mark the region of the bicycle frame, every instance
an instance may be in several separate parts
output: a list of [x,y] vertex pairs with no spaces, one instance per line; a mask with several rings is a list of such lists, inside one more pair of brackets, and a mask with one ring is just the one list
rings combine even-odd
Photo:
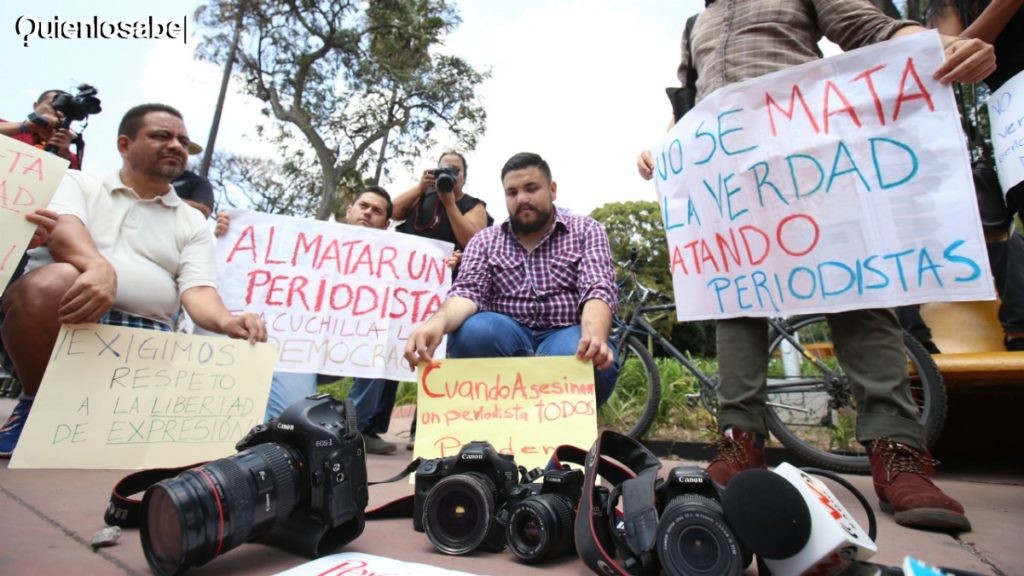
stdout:
[[[662,300],[671,300],[668,296],[645,286],[631,273],[630,277],[635,288],[623,301],[637,303],[627,323],[618,316],[613,317],[613,330],[615,345],[621,351],[627,338],[630,334],[653,339],[661,349],[679,362],[710,391],[717,389],[717,383],[706,375],[652,325],[646,318],[645,314],[674,311],[676,307],[674,303],[647,305],[643,304],[652,296]],[[830,387],[842,386],[842,378],[818,358],[811,354],[800,343],[785,318],[769,318],[765,318],[775,333],[785,339],[807,361],[813,364],[824,374],[828,374],[827,381]],[[786,378],[769,378],[767,384],[771,388],[799,390],[801,386],[817,386],[819,380],[811,378],[788,377]],[[797,407],[785,407],[793,410],[804,411]]]

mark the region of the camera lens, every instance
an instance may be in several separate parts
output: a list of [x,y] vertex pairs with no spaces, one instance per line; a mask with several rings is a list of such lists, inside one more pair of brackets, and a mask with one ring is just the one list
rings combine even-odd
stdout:
[[298,504],[301,496],[300,471],[302,464],[301,456],[293,449],[283,444],[267,443],[184,472],[175,478],[162,481],[147,489],[142,502],[140,532],[144,553],[151,568],[156,575],[180,574],[190,567],[201,565],[273,527],[277,521],[288,517]]
[[423,510],[423,526],[428,537],[438,550],[448,554],[463,555],[486,543],[493,550],[495,540],[493,532],[497,531],[502,541],[504,536],[499,525],[493,521],[496,511],[496,489],[492,480],[483,474],[469,472],[445,477],[432,488],[425,498]]
[[728,528],[719,503],[713,499],[697,494],[685,494],[672,499],[661,514],[657,534],[657,549],[660,563],[668,576],[718,575],[725,576],[740,576],[744,564],[741,550],[735,538]]
[[436,176],[435,184],[437,191],[444,193],[450,193],[454,190],[455,182],[455,178],[450,173],[445,171]]
[[574,514],[574,504],[571,499],[561,494],[542,494],[529,497],[518,503],[511,509],[507,529],[508,546],[517,557],[525,562],[539,562],[571,553],[574,548],[573,532]]

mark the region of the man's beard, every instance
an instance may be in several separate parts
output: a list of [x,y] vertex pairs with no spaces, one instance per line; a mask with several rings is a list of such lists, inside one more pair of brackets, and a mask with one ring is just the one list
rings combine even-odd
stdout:
[[531,222],[523,222],[519,217],[518,213],[510,217],[510,221],[514,230],[521,233],[528,234],[536,232],[545,228],[551,220],[553,215],[553,210],[545,210],[532,205],[538,216]]
[[186,170],[186,163],[182,161],[179,165],[174,165],[162,162],[158,157],[157,161],[151,164],[142,162],[137,160],[130,160],[131,167],[134,171],[165,179],[172,181],[180,176]]
[[173,180],[179,177],[185,170],[185,165],[175,166],[163,164],[159,164],[150,171],[156,175],[166,178],[169,180]]

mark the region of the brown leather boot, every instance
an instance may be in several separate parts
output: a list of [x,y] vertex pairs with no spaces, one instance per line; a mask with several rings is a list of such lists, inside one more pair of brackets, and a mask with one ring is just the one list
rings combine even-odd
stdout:
[[869,454],[875,490],[879,498],[881,511],[893,514],[897,523],[906,527],[959,532],[971,530],[971,526],[960,503],[943,493],[930,479],[934,474],[933,461],[928,454],[888,439],[880,439],[871,443]]
[[717,454],[711,461],[706,470],[717,485],[724,487],[738,473],[749,469],[766,467],[764,447],[765,441],[764,437],[754,432],[746,432],[731,428],[724,432],[717,444]]

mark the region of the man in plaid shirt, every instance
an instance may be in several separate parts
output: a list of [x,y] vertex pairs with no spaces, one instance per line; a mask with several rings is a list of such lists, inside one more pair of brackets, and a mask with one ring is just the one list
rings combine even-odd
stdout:
[[445,334],[449,334],[448,357],[456,358],[574,355],[582,361],[594,363],[597,400],[599,406],[611,395],[618,372],[615,352],[608,340],[612,317],[618,305],[614,268],[608,238],[601,224],[591,218],[572,215],[554,208],[557,189],[547,162],[535,153],[518,153],[507,161],[501,173],[509,219],[476,234],[465,249],[459,274],[443,306],[409,336],[404,355],[412,366],[429,359]]

